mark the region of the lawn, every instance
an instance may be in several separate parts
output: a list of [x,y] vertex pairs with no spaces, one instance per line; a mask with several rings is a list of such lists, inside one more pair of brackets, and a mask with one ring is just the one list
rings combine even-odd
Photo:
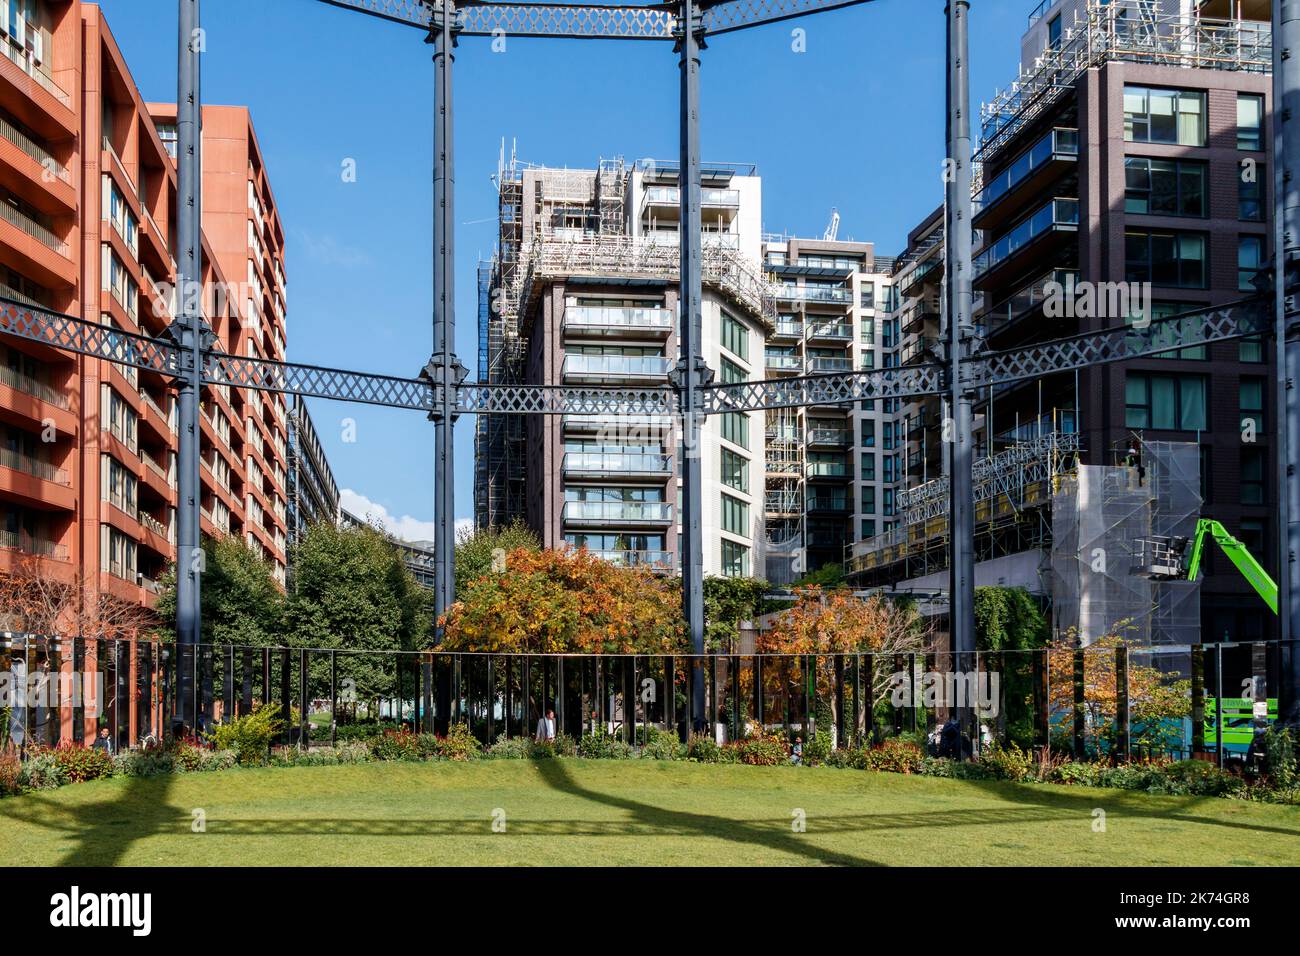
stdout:
[[[7,865],[437,864],[556,865],[1018,864],[1041,865],[1293,865],[1300,861],[1300,809],[1208,798],[1157,797],[1111,790],[958,781],[846,770],[622,761],[551,760],[424,763],[232,770],[214,773],[104,780],[0,801],[0,844]],[[191,832],[197,810],[203,810],[207,832]],[[1105,832],[1097,831],[1097,810],[1104,811]],[[494,813],[505,832],[493,832]]]

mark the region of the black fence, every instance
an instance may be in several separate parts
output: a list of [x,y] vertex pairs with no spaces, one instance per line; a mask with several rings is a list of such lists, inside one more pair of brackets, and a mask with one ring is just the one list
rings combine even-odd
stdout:
[[[736,655],[602,655],[399,652],[220,645],[179,646],[155,642],[0,635],[0,745],[26,746],[89,742],[105,730],[117,750],[169,733],[199,733],[272,702],[287,714],[281,744],[332,745],[349,724],[390,722],[415,732],[446,733],[450,725],[463,722],[482,743],[533,734],[540,717],[554,710],[556,732],[576,736],[606,732],[636,744],[650,728],[709,734],[722,743],[758,732],[825,739],[834,747],[862,746],[900,735],[934,735],[959,706],[975,707],[980,719],[974,749],[995,743],[1095,758],[1213,755],[1221,762],[1245,756],[1255,732],[1278,715],[1279,680],[1298,642],[1231,643],[1155,648],[1118,647],[980,652],[963,661],[943,652]],[[689,703],[702,683],[705,712],[692,718]]]

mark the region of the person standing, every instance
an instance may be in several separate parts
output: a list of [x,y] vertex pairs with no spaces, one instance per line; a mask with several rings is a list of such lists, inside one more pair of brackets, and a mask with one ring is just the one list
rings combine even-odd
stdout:
[[537,743],[549,742],[555,740],[555,713],[553,709],[549,709],[544,716],[540,718],[537,725],[535,739]]

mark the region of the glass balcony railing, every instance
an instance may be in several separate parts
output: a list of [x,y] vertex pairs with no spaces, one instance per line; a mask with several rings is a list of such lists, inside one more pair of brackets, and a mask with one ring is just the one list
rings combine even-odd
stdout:
[[571,429],[604,430],[624,429],[661,430],[670,428],[674,422],[670,415],[645,415],[608,413],[606,414],[572,414],[564,416],[564,424]]
[[[735,208],[739,206],[740,196],[739,189],[701,188],[701,207]],[[664,205],[681,203],[679,186],[650,186],[645,191],[645,202],[649,204]]]
[[668,551],[658,550],[589,550],[589,553],[612,564],[623,567],[637,567],[664,570],[671,569],[674,565],[673,554]]
[[571,354],[566,356],[563,365],[563,376],[577,376],[622,378],[653,378],[666,376],[670,368],[670,360],[663,356],[592,355],[586,354]]
[[851,324],[843,323],[817,323],[808,325],[808,338],[827,338],[847,341],[852,339],[853,334]]
[[1055,432],[1070,434],[1076,432],[1076,422],[1074,410],[1058,410],[1052,413],[1048,413],[1028,422],[1022,422],[1011,428],[994,435],[994,441],[1007,444],[1030,441]]
[[802,322],[789,320],[778,320],[773,331],[773,336],[796,337],[802,337],[804,327]]
[[831,445],[849,445],[851,438],[851,434],[849,430],[842,428],[813,428],[808,430],[807,439],[808,444]]
[[1078,155],[1078,129],[1054,128],[1005,168],[990,179],[974,200],[974,207],[976,214],[994,204],[1032,174],[1054,159],[1063,158],[1075,159]]
[[778,298],[785,301],[823,302],[837,304],[849,304],[853,298],[850,288],[838,286],[824,286],[806,285],[802,286],[790,284],[782,286],[777,293]]
[[670,522],[672,517],[671,506],[668,502],[634,501],[566,501],[564,507],[563,516],[565,521],[574,522],[618,523],[651,523]]
[[799,355],[765,352],[765,366],[770,369],[790,371],[799,371],[802,365],[802,361]]
[[663,453],[574,452],[564,454],[562,467],[565,472],[608,473],[613,474],[670,474],[670,456]]
[[808,359],[807,368],[810,373],[852,371],[852,359],[847,357],[843,358],[816,357]]
[[565,307],[563,321],[565,328],[582,329],[615,329],[661,331],[670,331],[673,323],[673,313],[667,309],[608,306],[584,306],[574,305]]
[[845,512],[850,510],[847,497],[841,496],[823,496],[814,494],[809,496],[807,500],[808,510]]
[[849,477],[849,466],[845,461],[822,462],[813,461],[806,464],[806,474],[810,477]]
[[1075,198],[1055,198],[1030,215],[982,250],[976,258],[975,273],[977,278],[987,272],[1047,233],[1062,229],[1077,230],[1079,219],[1079,201]]
[[1063,289],[1073,281],[1077,283],[1078,273],[1068,270],[1053,270],[1027,284],[980,315],[980,323],[991,331],[996,331],[998,327],[1013,321],[1044,302],[1048,297],[1048,290],[1054,283]]

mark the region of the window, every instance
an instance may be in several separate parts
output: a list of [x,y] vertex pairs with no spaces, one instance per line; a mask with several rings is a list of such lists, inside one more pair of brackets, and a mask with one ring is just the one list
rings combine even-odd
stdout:
[[1264,265],[1263,236],[1243,235],[1238,238],[1238,277],[1239,291],[1256,291],[1255,280]]
[[723,538],[721,542],[721,560],[723,577],[744,577],[749,575],[750,562],[749,557],[750,547]]
[[734,384],[747,381],[749,377],[747,372],[735,363],[723,357],[721,360],[720,377],[721,384]]
[[1264,343],[1258,335],[1240,340],[1239,345],[1239,361],[1245,363],[1261,363],[1265,362]]
[[1265,169],[1262,164],[1249,169],[1240,169],[1238,179],[1238,193],[1239,219],[1245,221],[1264,221],[1265,181]]
[[[1133,333],[1141,339],[1134,344],[1136,348],[1148,343],[1173,343],[1185,332],[1191,337],[1200,334],[1201,319],[1191,318],[1156,327],[1160,330],[1153,333],[1150,329]],[[1149,303],[1149,318],[1152,323],[1202,307],[1200,303],[1163,301]],[[1151,358],[1190,360],[1208,360],[1208,346],[1200,345],[1156,354]],[[1131,315],[1128,321],[1132,324],[1140,317],[1140,313]]]
[[726,532],[742,536],[749,536],[749,527],[748,504],[738,499],[724,493],[722,497],[722,528]]
[[721,453],[721,481],[725,486],[744,493],[748,493],[748,470],[749,460],[727,448],[722,448]]
[[1237,536],[1250,553],[1258,557],[1266,567],[1270,565],[1265,523],[1258,519],[1242,519]]
[[876,523],[874,519],[861,519],[861,539],[868,539],[876,536]]
[[1129,213],[1175,216],[1202,217],[1206,216],[1206,164],[1197,162],[1130,157],[1125,159],[1126,181],[1126,198],[1125,211]]
[[866,281],[860,286],[859,307],[869,309],[875,307],[875,286],[873,282]]
[[133,452],[137,451],[137,415],[122,397],[108,385],[104,384],[101,391],[102,411],[102,429],[109,432]]
[[120,510],[133,517],[137,517],[137,479],[126,467],[110,455],[101,455],[101,463],[102,498],[116,506]]
[[860,426],[861,438],[861,446],[869,448],[875,447],[876,443],[876,426],[877,424],[875,419],[863,419]]
[[1174,233],[1128,232],[1125,237],[1125,277],[1128,282],[1149,282],[1154,285],[1181,288],[1204,288],[1206,283],[1206,236],[1198,233]]
[[866,481],[874,481],[876,476],[876,456],[874,452],[861,452],[860,471],[861,480]]
[[1206,93],[1195,91],[1162,89],[1127,86],[1124,93],[1125,125],[1125,139],[1130,142],[1163,143],[1190,146],[1204,146],[1206,142]]
[[1265,485],[1266,463],[1265,449],[1260,448],[1243,448],[1241,452],[1240,467],[1240,503],[1246,505],[1265,505]]
[[743,323],[726,312],[722,312],[721,323],[721,346],[743,360],[747,360],[748,330]]
[[1237,94],[1237,148],[1243,150],[1259,151],[1263,149],[1263,130],[1264,96],[1256,94]]
[[1171,375],[1141,372],[1129,372],[1126,381],[1126,427],[1139,429],[1202,430],[1206,428],[1206,393],[1205,377],[1196,375]]
[[895,515],[895,493],[893,489],[886,488],[883,492],[883,507],[882,514],[887,517]]
[[1244,433],[1248,427],[1253,427],[1254,436],[1262,436],[1264,427],[1264,407],[1266,391],[1264,378],[1244,377],[1239,382],[1239,398],[1240,426]]
[[113,251],[108,243],[102,245],[102,288],[110,291],[113,297],[132,319],[136,319],[138,309],[137,286],[124,265]]
[[103,219],[109,221],[134,255],[138,255],[138,241],[137,224],[122,194],[110,175],[105,174],[102,178]]
[[106,524],[101,526],[101,563],[103,568],[114,576],[134,582],[137,571],[137,543],[121,531]]
[[1059,13],[1048,22],[1048,27],[1047,50],[1053,50],[1058,49],[1060,45],[1062,33],[1062,18]]
[[748,428],[749,420],[747,414],[733,412],[722,415],[721,430],[722,438],[743,448],[748,448]]
[[876,487],[867,485],[862,487],[861,492],[861,513],[868,515],[872,515],[876,514]]

